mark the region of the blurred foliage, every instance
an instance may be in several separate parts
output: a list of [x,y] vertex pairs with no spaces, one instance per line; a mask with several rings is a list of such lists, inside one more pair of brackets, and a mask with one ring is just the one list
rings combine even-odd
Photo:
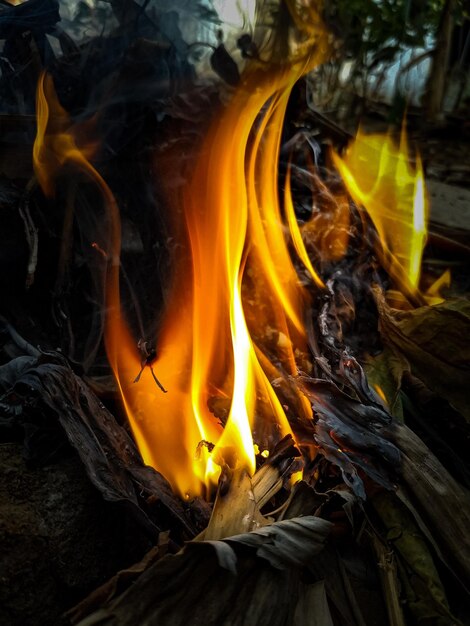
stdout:
[[[393,114],[394,118],[401,119],[407,97],[402,91],[404,78],[409,69],[432,57],[432,48],[435,43],[447,0],[332,0],[324,3],[324,19],[336,42],[336,53],[317,81],[317,90],[319,84],[325,84],[324,93],[315,97],[319,105],[331,111],[342,111],[341,116],[347,119],[351,115],[362,114],[354,109],[361,101],[376,100],[386,77],[386,69],[401,59],[395,81],[395,95],[392,99],[392,105],[397,109]],[[452,0],[453,25],[458,25],[469,19],[470,0]],[[347,79],[340,76],[348,61]],[[411,50],[417,51],[412,55],[407,57],[403,54]]]
[[[428,35],[434,35],[437,30],[445,0],[387,0],[383,1],[371,0],[333,0],[325,4],[325,15],[328,25],[342,43],[342,53],[344,57],[356,59],[368,53],[374,55],[373,62],[390,61],[403,47],[423,46]],[[465,11],[466,0],[459,0],[457,6],[456,19],[461,19]]]

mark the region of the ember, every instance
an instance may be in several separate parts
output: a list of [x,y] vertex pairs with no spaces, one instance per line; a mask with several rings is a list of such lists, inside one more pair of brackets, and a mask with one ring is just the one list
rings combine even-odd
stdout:
[[[65,17],[66,33],[55,0],[32,0],[0,11],[0,34],[5,37],[0,82],[6,112],[23,102],[21,124],[34,109],[36,132],[27,134],[34,171],[2,185],[13,238],[23,237],[2,323],[0,425],[5,442],[24,440],[27,462],[40,473],[71,458],[112,508],[115,518],[133,529],[121,538],[133,548],[101,565],[37,622],[7,597],[7,623],[136,624],[352,624],[458,623],[470,605],[466,586],[470,572],[468,439],[468,345],[464,343],[470,320],[466,272],[470,249],[460,233],[436,231],[426,180],[427,162],[415,145],[426,142],[404,113],[400,130],[367,132],[368,116],[354,138],[312,104],[341,50],[329,8],[311,0],[177,3],[112,1],[101,17],[87,5],[77,7],[77,34]],[[12,565],[3,578],[13,587]],[[49,504],[36,506],[47,517]]]

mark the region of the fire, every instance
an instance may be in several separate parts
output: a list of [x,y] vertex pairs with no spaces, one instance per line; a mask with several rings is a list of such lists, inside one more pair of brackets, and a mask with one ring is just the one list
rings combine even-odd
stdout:
[[[131,349],[121,349],[126,330],[123,320],[113,321],[108,326],[107,345],[117,359],[110,359],[121,388],[129,420],[145,460],[164,474],[180,494],[190,498],[216,482],[222,465],[243,469],[252,474],[255,468],[253,432],[261,449],[267,450],[270,437],[277,439],[290,432],[289,422],[270,381],[281,373],[264,354],[266,329],[276,329],[277,341],[269,349],[286,374],[297,375],[296,353],[307,351],[303,314],[309,295],[300,284],[289,250],[290,239],[303,262],[307,257],[293,214],[289,188],[285,200],[287,223],[283,216],[278,190],[278,164],[283,122],[291,88],[300,75],[316,64],[326,48],[320,36],[315,58],[302,59],[275,73],[254,66],[247,68],[242,82],[220,119],[216,120],[202,147],[192,178],[184,193],[183,204],[191,262],[183,254],[177,261],[173,289],[157,342],[157,355],[154,367],[168,393],[163,395],[147,372],[133,385],[139,361]],[[254,315],[247,315],[247,301],[260,298],[265,304]],[[304,412],[311,416],[310,404],[301,396],[299,404]],[[308,268],[316,285],[324,286],[311,264]]]
[[[308,295],[300,285],[290,254],[278,194],[278,158],[283,119],[293,78],[289,73],[277,79],[258,71],[249,76],[207,138],[190,183],[183,196],[192,267],[181,259],[175,273],[174,288],[158,342],[155,369],[169,393],[161,394],[148,373],[135,385],[131,383],[139,366],[137,359],[119,349],[115,373],[121,385],[129,419],[141,448],[149,453],[145,460],[163,473],[180,493],[193,495],[201,492],[202,485],[216,482],[222,464],[244,468],[251,474],[256,466],[252,432],[256,432],[263,448],[268,443],[262,432],[273,428],[278,438],[290,432],[288,420],[269,380],[279,374],[274,366],[267,367],[260,345],[254,345],[252,335],[262,336],[268,322],[281,331],[284,338],[276,343],[277,357],[290,374],[296,375],[295,348],[306,350],[303,312]],[[245,276],[255,292],[260,291],[267,302],[268,313],[261,312],[259,320],[250,319],[249,330],[242,296]],[[213,398],[227,405],[224,429],[209,409]],[[119,345],[125,329],[110,326],[108,344]],[[212,442],[216,447],[210,452],[200,441]],[[262,122],[256,127],[261,109],[267,105]],[[304,401],[303,410],[312,411]],[[321,282],[312,267],[314,277]]]
[[[311,404],[296,387],[289,387],[295,406],[284,407],[274,389],[309,367],[304,311],[308,311],[312,291],[326,288],[307,252],[295,214],[289,165],[281,198],[279,191],[279,158],[284,119],[292,87],[298,78],[324,59],[328,47],[326,34],[315,26],[314,14],[309,12],[303,39],[289,63],[269,69],[256,61],[247,66],[231,101],[213,124],[200,150],[192,176],[174,210],[184,215],[184,232],[178,234],[179,250],[174,265],[173,282],[155,343],[133,336],[121,311],[119,277],[120,221],[118,208],[110,189],[90,161],[97,144],[86,140],[88,128],[73,125],[57,99],[50,76],[40,77],[37,100],[38,131],[34,149],[35,172],[46,195],[53,195],[56,178],[68,164],[84,173],[101,191],[110,227],[108,242],[89,242],[106,266],[106,348],[132,431],[145,463],[159,470],[183,498],[210,492],[224,466],[254,474],[257,452],[266,459],[274,442],[292,431],[285,411],[296,411],[308,419],[312,417]],[[365,207],[379,234],[383,256],[392,277],[410,292],[418,292],[421,259],[426,236],[426,199],[420,159],[413,168],[409,159],[405,132],[398,149],[390,137],[360,134],[342,157],[332,156],[354,201]],[[323,258],[334,261],[346,253],[349,218],[347,197],[331,196],[342,234],[334,246],[327,242]],[[293,254],[311,277],[310,290],[300,283]],[[285,3],[295,16],[294,2]]]
[[109,240],[101,245],[97,242],[89,243],[106,259],[107,265],[108,284],[113,285],[113,289],[108,294],[107,301],[109,306],[119,307],[119,259],[121,240],[119,211],[113,195],[105,181],[89,160],[96,151],[97,143],[88,139],[93,124],[73,125],[68,114],[61,105],[56,95],[52,79],[49,75],[42,73],[38,81],[36,105],[37,132],[33,150],[33,163],[36,176],[45,195],[49,197],[54,195],[56,179],[68,165],[79,171],[94,184],[101,192],[108,222]]
[[383,258],[385,267],[398,286],[408,293],[418,293],[422,257],[427,235],[427,223],[428,205],[421,162],[418,155],[413,165],[410,155],[404,125],[398,147],[390,135],[378,134],[368,135],[359,130],[355,139],[348,147],[343,157],[333,152],[333,161],[341,176],[351,196],[358,206],[364,207],[373,222],[380,239],[379,253]]
[[[324,284],[309,259],[295,217],[288,174],[283,201],[279,196],[278,166],[283,122],[291,90],[297,79],[325,57],[327,47],[325,34],[309,22],[310,54],[305,56],[306,42],[296,48],[297,56],[274,71],[255,63],[245,69],[242,82],[201,147],[195,169],[181,199],[186,230],[175,266],[172,289],[153,352],[146,342],[133,337],[120,310],[119,275],[120,225],[117,205],[107,185],[90,161],[96,146],[83,140],[83,129],[74,126],[56,98],[50,77],[42,77],[37,89],[38,131],[33,154],[38,179],[46,194],[53,194],[55,179],[68,163],[80,169],[101,191],[112,229],[109,242],[89,242],[107,265],[107,302],[106,347],[132,431],[145,463],[158,469],[184,498],[200,494],[215,484],[222,466],[255,472],[255,439],[265,458],[272,443],[291,432],[289,421],[271,382],[297,375],[299,357],[306,367],[307,341],[303,316],[311,295],[300,283],[292,257],[293,250],[309,272],[313,287],[324,288]],[[311,405],[298,390],[297,410],[311,418]]]
[[[307,252],[294,211],[289,166],[280,198],[278,170],[282,132],[290,91],[298,78],[322,60],[327,52],[326,36],[309,25],[308,36],[316,40],[315,53],[305,57],[305,44],[300,45],[301,54],[274,71],[254,62],[246,68],[239,87],[219,118],[215,120],[201,148],[192,176],[176,209],[182,209],[185,222],[168,302],[154,345],[133,336],[121,312],[119,280],[120,224],[118,207],[107,184],[90,162],[97,145],[86,140],[86,128],[74,126],[56,97],[51,78],[44,75],[39,82],[37,102],[38,130],[34,150],[35,172],[46,195],[53,195],[56,178],[69,163],[80,170],[101,190],[112,234],[107,242],[90,242],[107,267],[107,293],[106,348],[132,431],[145,463],[161,472],[183,498],[209,492],[224,465],[254,474],[257,449],[263,459],[268,457],[271,445],[291,431],[286,411],[296,410],[308,419],[312,417],[311,404],[294,385],[295,407],[283,407],[274,389],[309,366],[304,316],[312,291],[326,288]],[[415,169],[409,164],[405,134],[397,150],[390,138],[360,135],[342,158],[334,154],[334,159],[354,200],[365,207],[375,225],[392,275],[417,291],[425,232],[426,201],[420,161]],[[348,227],[347,198],[334,199],[343,232]],[[311,278],[311,290],[301,284],[293,258],[294,253]],[[325,252],[325,258],[336,259],[343,255],[348,242],[343,237],[336,247]]]
[[318,286],[325,289],[325,285],[313,267],[310,259],[303,242],[301,231],[298,224],[294,209],[294,206],[291,191],[291,170],[289,166],[286,178],[285,188],[284,205],[287,219],[293,242],[293,244],[298,255],[311,277]]

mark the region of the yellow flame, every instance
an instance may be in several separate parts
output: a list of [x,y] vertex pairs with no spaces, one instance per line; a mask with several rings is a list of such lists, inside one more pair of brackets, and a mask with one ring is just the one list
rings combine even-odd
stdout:
[[[71,165],[82,172],[88,179],[96,185],[102,194],[109,224],[109,234],[108,251],[105,255],[108,261],[108,279],[117,282],[121,239],[119,211],[113,195],[107,184],[89,160],[96,150],[96,142],[87,140],[88,128],[84,125],[73,125],[68,114],[61,105],[56,95],[52,79],[49,75],[42,73],[38,82],[36,104],[37,132],[33,149],[33,164],[36,176],[45,195],[51,197],[54,193],[56,178],[67,165]],[[117,287],[117,299],[113,304],[108,298],[108,305],[115,304],[120,300]],[[100,247],[96,242],[89,245]]]
[[451,283],[451,273],[448,268],[445,272],[428,287],[425,293],[425,297],[427,304],[432,305],[440,304],[445,301],[441,294],[441,291],[450,287]]
[[303,264],[310,274],[315,283],[321,288],[325,288],[325,285],[313,267],[305,247],[302,236],[295,214],[291,190],[291,176],[290,165],[286,177],[284,203],[287,219],[293,242],[296,251]]
[[364,207],[372,220],[379,236],[386,268],[401,288],[418,293],[422,256],[427,234],[426,228],[428,208],[421,161],[418,155],[413,165],[409,152],[405,129],[404,125],[398,147],[390,135],[378,134],[368,135],[359,130],[355,139],[347,148],[343,157],[333,152],[333,160],[351,196],[358,205]]
[[387,399],[385,394],[382,388],[378,384],[374,384],[373,386],[377,394],[383,402],[384,403],[387,405],[388,405]]
[[[153,415],[155,407],[152,396],[142,394],[142,387],[139,387],[137,396],[131,403],[127,389],[128,383],[134,380],[140,368],[140,362],[136,345],[125,323],[121,318],[119,297],[120,215],[113,194],[101,176],[89,161],[96,148],[95,142],[86,142],[81,145],[80,138],[84,129],[73,125],[68,114],[60,104],[54,89],[52,78],[44,73],[39,79],[37,91],[37,133],[33,150],[33,160],[35,172],[42,189],[47,196],[53,196],[57,178],[68,164],[84,173],[98,188],[102,194],[105,208],[108,214],[110,237],[104,257],[107,261],[107,286],[106,295],[107,311],[106,346],[109,360],[115,374],[135,439],[145,462],[156,466],[154,451],[144,420],[140,419],[139,407]],[[178,436],[171,440],[172,429],[168,428],[165,434],[170,437],[169,442],[175,455],[181,454]],[[91,242],[91,246],[103,250],[96,242]]]

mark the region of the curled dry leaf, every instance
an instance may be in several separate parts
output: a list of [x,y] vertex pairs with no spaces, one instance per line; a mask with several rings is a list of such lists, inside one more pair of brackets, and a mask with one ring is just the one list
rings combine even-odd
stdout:
[[230,626],[252,624],[307,626],[328,626],[332,623],[323,582],[312,583],[303,581],[299,567],[314,561],[314,555],[321,551],[332,524],[320,518],[310,516],[276,523],[257,531],[214,542],[192,542],[176,555],[167,555],[148,568],[122,595],[108,603],[79,622],[80,626],[134,626],[139,623],[154,626],[186,626],[190,624],[203,624],[207,626]]
[[373,404],[366,399],[364,403],[343,392],[333,382],[301,376],[297,379],[302,390],[312,405],[315,417],[313,429],[315,440],[325,458],[340,468],[345,482],[359,498],[365,499],[366,494],[362,480],[356,468],[363,470],[372,480],[388,489],[393,489],[395,476],[400,464],[400,452],[384,435],[384,431],[391,422],[391,417],[384,408],[377,403]]
[[332,526],[327,520],[312,516],[306,516],[278,522],[247,533],[236,535],[220,541],[195,542],[188,545],[195,546],[205,544],[211,544],[216,551],[220,566],[236,574],[237,555],[234,549],[238,544],[254,548],[257,556],[266,560],[274,567],[278,569],[284,569],[308,565],[314,555],[321,551]]
[[[12,401],[18,409],[18,424],[38,430],[43,428],[48,436],[44,438],[50,448],[49,439],[54,434],[54,440],[62,441],[63,436],[55,435],[62,428],[70,444],[78,453],[90,480],[108,501],[121,503],[128,507],[141,525],[153,537],[158,531],[155,514],[147,504],[153,500],[160,513],[168,515],[175,528],[180,528],[186,537],[195,536],[199,523],[194,523],[180,499],[175,496],[165,478],[151,467],[145,466],[131,437],[99,400],[84,381],[75,374],[64,357],[57,353],[42,354],[35,362],[21,362],[13,371],[18,374],[11,393]],[[206,503],[197,501],[198,516],[202,528],[207,524],[209,508]],[[10,400],[7,393],[4,401]]]
[[[470,301],[462,299],[450,300],[439,305],[421,307],[407,311],[395,310],[388,306],[381,291],[377,288],[374,292],[379,314],[379,327],[383,343],[389,351],[383,359],[392,364],[391,370],[397,384],[400,384],[399,371],[408,363],[412,374],[422,381],[426,386],[444,399],[468,420],[470,420],[470,405],[468,401],[468,382],[470,378]],[[396,392],[392,391],[389,399],[396,403]],[[390,387],[391,382],[384,378],[385,384]],[[368,374],[374,368],[370,363]]]
[[407,578],[404,587],[410,608],[418,621],[440,624],[460,624],[451,614],[445,592],[431,552],[425,539],[411,513],[403,503],[393,494],[381,492],[372,499],[372,504],[385,525],[387,541],[392,545],[401,557],[403,566],[401,577]]

